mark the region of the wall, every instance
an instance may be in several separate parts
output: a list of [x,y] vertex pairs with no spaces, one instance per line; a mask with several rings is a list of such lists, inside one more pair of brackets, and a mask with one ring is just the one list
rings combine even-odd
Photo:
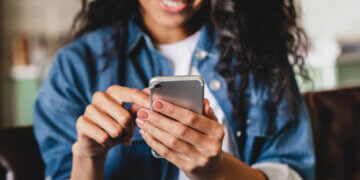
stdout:
[[2,10],[6,16],[6,19],[4,24],[7,32],[17,32],[22,31],[34,33],[44,33],[48,35],[57,35],[66,31],[67,31],[77,10],[80,8],[80,1],[78,0],[15,0],[9,0],[3,2],[3,7],[7,7]]
[[42,35],[52,37],[56,37],[67,32],[70,28],[72,20],[76,13],[80,8],[80,0],[0,0],[0,60],[0,90],[0,126],[10,126],[14,124],[15,115],[14,108],[16,101],[14,97],[14,88],[16,85],[10,76],[11,56],[11,39],[20,34],[26,33],[34,35]]
[[[3,43],[2,44],[1,42],[3,42],[3,36],[2,37],[3,31],[3,20],[2,22],[3,15],[4,14],[0,13],[0,128],[3,125],[1,124],[5,124],[5,120],[4,117],[6,117],[2,114],[5,114],[5,110],[4,106],[5,106],[3,98],[5,93],[4,91],[5,77],[4,73],[5,71],[5,64],[3,58],[2,60],[3,48]],[[0,9],[4,9],[2,7],[2,0],[0,0]]]
[[304,24],[307,29],[309,33],[312,37],[319,37],[328,36],[332,37],[349,39],[349,38],[353,39],[355,38],[360,39],[360,13],[359,9],[360,5],[360,0],[301,0],[303,12],[303,16]]

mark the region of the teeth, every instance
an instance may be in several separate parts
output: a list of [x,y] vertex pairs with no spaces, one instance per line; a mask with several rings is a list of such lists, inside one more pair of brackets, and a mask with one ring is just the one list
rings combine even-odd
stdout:
[[162,2],[166,5],[170,7],[177,7],[183,5],[183,2],[181,1],[176,1],[166,0],[162,0]]

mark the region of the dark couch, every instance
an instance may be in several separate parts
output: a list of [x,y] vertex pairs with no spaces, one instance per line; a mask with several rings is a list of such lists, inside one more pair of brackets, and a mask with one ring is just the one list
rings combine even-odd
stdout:
[[33,127],[23,127],[19,128],[4,129],[0,131],[0,143],[1,141],[0,150],[0,166],[2,166],[0,172],[0,179],[5,179],[6,172],[10,172],[14,180],[15,179],[44,179],[43,174],[44,165],[41,159],[38,147],[33,134]]
[[360,180],[360,87],[358,88],[353,88],[341,89],[323,92],[306,93],[304,97],[308,107],[311,119],[315,146],[317,165],[316,176],[317,174],[317,179],[335,180]]
[[[317,163],[316,174],[316,179],[333,180],[349,180],[360,179],[360,88],[354,88],[340,89],[331,91],[313,92],[304,94],[304,98],[308,106],[312,124]],[[43,179],[43,166],[31,127],[25,128],[6,129],[0,131],[0,161],[2,168],[0,166],[0,180],[5,177],[5,172],[9,171],[13,174],[15,179]]]

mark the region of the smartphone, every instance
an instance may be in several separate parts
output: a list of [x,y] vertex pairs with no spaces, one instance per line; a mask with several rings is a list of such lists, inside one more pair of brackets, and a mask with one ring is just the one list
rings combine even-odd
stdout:
[[[203,114],[203,110],[204,90],[205,84],[204,79],[200,76],[192,75],[187,76],[161,76],[152,78],[149,83],[150,93],[151,108],[152,110],[152,105],[155,100],[159,99],[165,101],[192,111],[198,114]],[[162,158],[161,156],[156,153],[157,152],[152,151],[153,156],[158,158]]]

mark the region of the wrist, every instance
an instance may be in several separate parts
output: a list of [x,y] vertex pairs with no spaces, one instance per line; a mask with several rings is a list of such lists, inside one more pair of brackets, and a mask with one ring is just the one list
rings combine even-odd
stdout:
[[80,142],[75,142],[72,147],[72,149],[73,159],[77,159],[78,160],[90,162],[97,163],[101,163],[105,161],[107,153],[103,153],[96,155],[95,156],[90,154],[91,153],[86,153],[86,151],[82,149],[79,143]]
[[222,152],[220,160],[219,158],[219,163],[217,163],[213,170],[213,175],[211,179],[232,179],[232,177],[242,177],[242,179],[253,179],[253,180],[257,179],[262,180],[266,180],[264,173],[258,170],[252,168],[240,160],[233,156],[223,151]]
[[78,143],[79,142],[75,142],[72,148],[73,158],[73,163],[72,168],[71,179],[87,179],[91,180],[94,179],[103,179],[104,173],[104,168],[106,156],[106,152],[100,155],[94,156],[90,156],[85,153],[84,152],[80,147]]
[[223,163],[224,159],[223,150],[214,161],[205,169],[203,169],[197,172],[195,176],[193,175],[195,174],[189,174],[188,177],[190,177],[193,179],[199,180],[203,179],[210,180],[221,180],[225,179],[224,174],[224,167],[226,167],[224,161]]
[[213,167],[211,171],[212,171],[211,177],[213,177],[210,179],[225,179],[224,174],[224,167],[226,167],[226,162],[225,164],[226,159],[225,161],[226,156],[225,156],[223,151],[221,151],[221,153],[219,155],[218,159],[216,163]]

